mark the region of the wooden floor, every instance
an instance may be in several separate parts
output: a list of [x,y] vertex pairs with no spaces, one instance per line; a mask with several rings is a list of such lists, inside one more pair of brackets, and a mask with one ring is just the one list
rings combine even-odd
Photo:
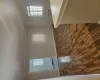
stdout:
[[71,58],[71,62],[66,63],[64,66],[60,66],[61,64],[63,65],[63,63],[58,62],[60,63],[59,64],[60,71],[61,76],[67,75],[71,75],[88,74],[96,74],[100,73],[100,25],[98,24],[92,23],[94,24],[64,24],[59,26],[58,28],[54,29],[55,40],[56,44],[57,52],[58,57],[66,56],[70,56]]

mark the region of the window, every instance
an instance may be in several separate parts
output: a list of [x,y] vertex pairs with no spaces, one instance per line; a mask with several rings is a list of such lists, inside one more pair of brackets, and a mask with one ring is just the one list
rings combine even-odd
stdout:
[[42,16],[43,14],[43,7],[41,6],[27,6],[28,16]]
[[58,69],[57,58],[45,58],[41,59],[32,59],[29,61],[30,71],[30,72],[34,72],[45,71],[56,69]]
[[33,66],[40,66],[44,64],[43,59],[37,59],[33,60]]

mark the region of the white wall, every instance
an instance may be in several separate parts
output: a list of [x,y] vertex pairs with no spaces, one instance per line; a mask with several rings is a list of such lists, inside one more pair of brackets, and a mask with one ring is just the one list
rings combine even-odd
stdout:
[[68,0],[68,4],[65,10],[65,12],[63,16],[63,18],[61,22],[61,24],[73,24],[76,23],[74,24],[79,23],[98,23],[96,22],[100,21],[100,0],[94,0],[96,1],[92,0]]
[[[52,28],[48,27],[37,28],[35,27],[33,28],[29,28],[27,31],[27,48],[28,58],[37,58],[46,57],[50,57],[57,56],[54,44],[53,33],[53,32]],[[34,34],[44,34],[45,36],[45,42],[41,43],[36,42],[32,42],[32,35],[36,35]]]
[[23,80],[24,74],[23,76],[24,72],[23,74],[24,70],[24,35],[25,37],[24,32],[25,32],[22,22],[20,15],[18,12],[18,11],[14,2],[14,0],[0,0],[0,80]]
[[[41,72],[29,73],[29,60],[32,59],[38,58],[53,57],[57,57],[55,46],[54,41],[53,34],[53,30],[51,26],[50,27],[51,23],[51,16],[48,15],[48,9],[50,9],[49,1],[47,0],[25,0],[25,5],[29,5],[38,6],[38,5],[43,6],[43,16],[30,17],[32,18],[29,17],[27,22],[26,22],[27,24],[26,29],[27,29],[26,33],[27,37],[26,36],[27,41],[25,42],[27,42],[26,47],[27,45],[26,50],[27,50],[26,55],[26,80],[35,80],[43,78],[46,78],[55,77],[59,76],[59,72],[60,71],[56,70]],[[42,43],[32,42],[32,35],[34,35],[35,34],[44,34],[45,36],[45,41]]]
[[50,78],[59,77],[59,72],[56,70],[52,70],[50,71],[46,71],[42,72],[32,73],[28,75],[28,80],[35,80],[46,79]]
[[[55,45],[54,40],[53,33],[53,29],[50,27],[39,27],[41,28],[37,27],[38,28],[34,27],[31,27],[33,28],[28,28],[27,31],[27,46],[26,44],[27,48],[27,66],[26,64],[28,71],[27,69],[28,73],[27,71],[28,74],[27,75],[28,79],[26,80],[35,80],[39,79],[44,78],[56,77],[59,76],[59,71],[58,70],[54,70],[42,72],[38,72],[34,73],[33,71],[33,73],[29,73],[29,60],[32,59],[38,58],[36,59],[40,58],[57,57]],[[40,43],[37,42],[33,42],[35,41],[32,42],[32,34],[33,36],[35,34],[44,34],[45,36],[45,41],[42,43],[38,42]]]
[[65,76],[55,78],[47,79],[39,79],[42,80],[100,80],[100,74],[90,74],[88,75],[77,75]]

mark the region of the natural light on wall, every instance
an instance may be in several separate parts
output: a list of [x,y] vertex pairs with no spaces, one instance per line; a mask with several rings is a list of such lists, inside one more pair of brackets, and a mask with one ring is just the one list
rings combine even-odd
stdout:
[[32,37],[32,42],[41,43],[42,43],[46,41],[45,36],[44,34],[33,34]]
[[43,14],[43,7],[41,6],[27,6],[28,16],[32,17],[33,16],[42,16]]
[[67,56],[63,57],[59,57],[59,61],[62,63],[72,62],[71,61],[71,57],[70,56]]
[[58,69],[58,67],[56,63],[58,63],[54,61],[56,61],[56,58],[43,58],[41,59],[31,59],[29,62],[30,72],[29,70],[30,74],[32,72],[38,72],[51,70]]
[[57,15],[57,7],[55,6],[51,6],[52,13],[53,17],[55,15]]

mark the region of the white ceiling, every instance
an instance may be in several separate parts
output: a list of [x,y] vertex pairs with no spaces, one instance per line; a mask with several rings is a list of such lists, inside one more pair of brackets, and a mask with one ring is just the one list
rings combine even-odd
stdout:
[[[50,20],[51,16],[48,16],[48,9],[50,9],[49,0],[16,0],[17,4],[19,7],[20,11],[22,15],[23,20],[26,27],[48,27],[48,25],[52,22]],[[30,6],[28,5],[35,6],[43,6],[43,10],[44,10],[43,12],[43,16],[31,17],[32,18],[28,17],[27,12],[27,6]]]
[[[98,23],[96,22],[100,21],[100,0],[68,0],[68,4],[66,8],[65,12],[63,16],[63,18],[61,22],[62,24],[66,24],[67,22],[67,24],[72,23],[70,24],[75,23]],[[22,18],[26,27],[48,27],[49,25],[50,23],[51,25],[51,16],[48,16],[48,9],[50,9],[49,0],[16,0],[18,6],[20,10],[21,15],[22,13]],[[35,17],[29,18],[27,14],[27,8],[26,10],[27,5],[38,6],[43,6],[44,10],[43,15],[42,17]]]

